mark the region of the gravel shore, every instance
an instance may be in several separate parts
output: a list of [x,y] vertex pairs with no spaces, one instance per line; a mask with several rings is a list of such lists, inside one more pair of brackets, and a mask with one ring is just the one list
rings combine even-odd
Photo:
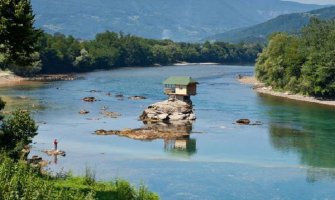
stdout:
[[314,97],[306,96],[298,94],[292,94],[289,92],[281,92],[275,91],[271,88],[273,87],[268,87],[264,84],[258,81],[255,77],[251,76],[244,76],[237,79],[241,82],[239,83],[245,84],[252,85],[254,90],[259,93],[264,94],[290,99],[300,101],[325,105],[331,106],[335,106],[335,100],[330,100],[318,99]]

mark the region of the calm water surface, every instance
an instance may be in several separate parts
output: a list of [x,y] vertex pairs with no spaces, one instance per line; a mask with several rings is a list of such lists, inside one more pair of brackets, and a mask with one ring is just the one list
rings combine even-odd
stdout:
[[[39,134],[34,140],[34,150],[32,154],[39,154],[46,158],[40,151],[46,149],[51,149],[53,138],[59,138],[59,147],[67,152],[66,157],[48,158],[51,162],[50,169],[54,171],[65,170],[72,170],[75,174],[82,175],[86,166],[95,169],[98,179],[109,180],[119,176],[137,184],[143,182],[153,191],[157,192],[163,199],[329,199],[335,199],[335,112],[334,108],[292,101],[266,96],[260,96],[252,91],[249,86],[241,84],[235,80],[236,74],[253,74],[253,67],[213,65],[193,65],[180,67],[130,68],[84,74],[84,79],[67,82],[55,82],[0,89],[1,94],[12,100],[16,104],[24,101],[21,96],[29,97],[29,103],[41,108],[34,112],[34,117],[39,123]],[[192,98],[198,118],[193,125],[189,148],[182,150],[166,148],[167,141],[162,140],[148,141],[139,141],[116,136],[97,136],[91,133],[98,129],[113,129],[136,128],[144,126],[137,118],[147,105],[167,98],[163,95],[161,82],[166,78],[173,75],[190,75],[199,81],[198,95]],[[106,95],[108,91],[114,95],[122,92],[125,96],[142,95],[149,99],[141,101],[133,101],[126,98],[122,100]],[[111,111],[122,113],[121,117],[117,119],[104,118],[99,112],[104,105]],[[232,123],[241,118],[247,118],[253,121],[260,121],[264,124],[260,126],[239,126]],[[87,96],[94,96],[101,101],[93,103],[87,103],[80,100]],[[78,115],[81,109],[92,111],[87,115]],[[89,90],[100,90],[92,94]]]

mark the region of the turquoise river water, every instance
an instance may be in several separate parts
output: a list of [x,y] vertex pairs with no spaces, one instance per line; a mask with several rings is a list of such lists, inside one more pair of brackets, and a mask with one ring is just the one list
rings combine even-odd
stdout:
[[[39,123],[39,135],[35,137],[32,154],[41,155],[52,162],[48,167],[54,172],[71,170],[74,174],[83,175],[86,167],[93,168],[99,180],[109,180],[119,177],[129,180],[134,184],[145,183],[152,191],[156,192],[164,199],[249,199],[253,200],[268,199],[335,199],[335,108],[327,107],[256,94],[250,86],[240,84],[235,78],[237,74],[252,75],[254,67],[249,66],[191,65],[189,66],[178,66],[135,68],[127,68],[83,74],[83,79],[35,84],[8,88],[0,88],[0,93],[16,105],[28,100],[27,105],[34,104],[38,109],[33,112],[34,117]],[[117,136],[98,136],[91,133],[98,129],[108,130],[143,127],[142,122],[137,120],[144,108],[152,103],[166,99],[163,93],[162,80],[173,75],[190,75],[199,82],[198,95],[192,98],[198,120],[193,124],[191,137],[187,141],[188,147],[184,149],[171,149],[171,141],[158,140],[150,141],[139,141]],[[40,150],[51,149],[55,138],[59,139],[59,148],[66,151],[66,157],[49,157]],[[104,105],[110,110],[122,114],[118,119],[104,118],[99,112]],[[240,118],[247,118],[254,122],[261,121],[261,126],[240,126],[233,123]],[[89,103],[80,100],[87,96],[95,96],[100,101]],[[146,100],[134,101],[127,98],[134,95],[147,96]],[[114,96],[106,96],[107,92],[126,95],[124,99],[119,99]],[[91,111],[88,115],[77,114],[82,108]],[[95,94],[89,90],[98,90]]]

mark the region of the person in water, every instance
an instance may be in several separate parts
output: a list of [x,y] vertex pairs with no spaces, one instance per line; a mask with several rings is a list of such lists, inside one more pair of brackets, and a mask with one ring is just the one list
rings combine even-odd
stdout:
[[58,142],[56,138],[54,141],[54,150],[57,151],[58,151]]

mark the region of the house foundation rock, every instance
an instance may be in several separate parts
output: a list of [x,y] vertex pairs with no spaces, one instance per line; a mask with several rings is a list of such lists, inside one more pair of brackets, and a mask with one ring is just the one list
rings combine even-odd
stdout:
[[145,122],[170,122],[172,123],[178,121],[192,121],[196,120],[196,116],[193,109],[192,103],[185,102],[180,100],[170,98],[169,100],[164,101],[156,103],[151,105],[146,109],[145,109],[140,117],[141,120]]

